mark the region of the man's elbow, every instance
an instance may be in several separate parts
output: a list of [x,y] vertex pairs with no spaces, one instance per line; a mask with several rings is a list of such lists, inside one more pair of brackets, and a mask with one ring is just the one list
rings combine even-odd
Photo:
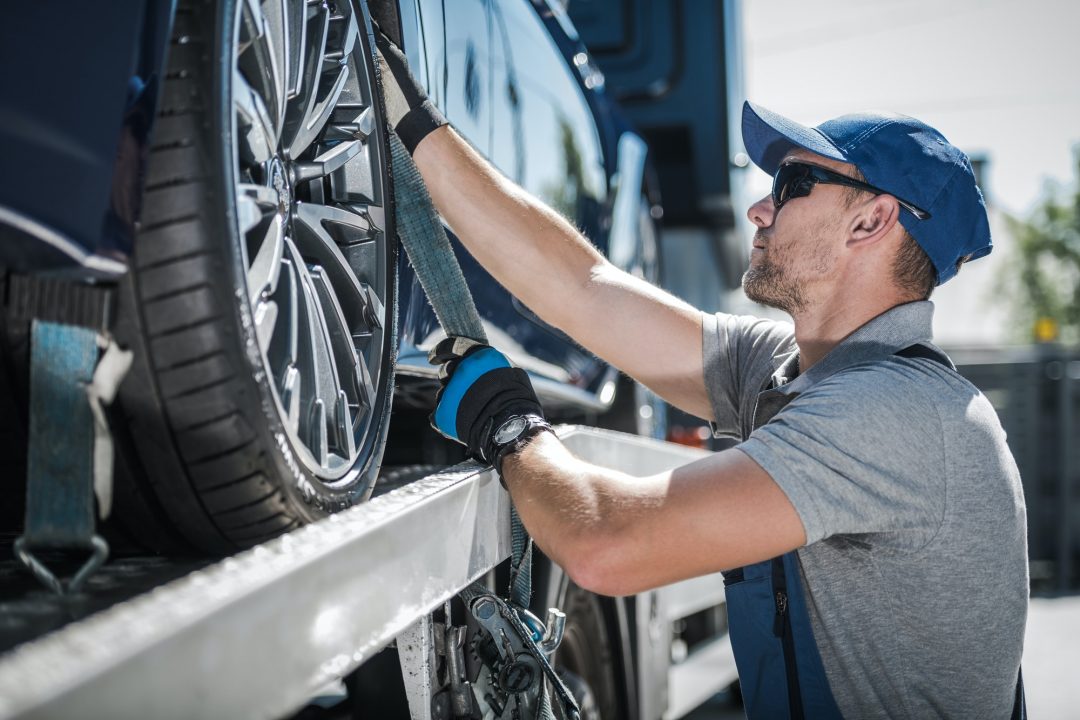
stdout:
[[598,537],[582,542],[564,556],[560,563],[575,584],[584,589],[600,595],[611,596],[626,596],[641,592],[651,587],[643,578],[641,570],[633,560],[634,554],[615,539],[611,537]]

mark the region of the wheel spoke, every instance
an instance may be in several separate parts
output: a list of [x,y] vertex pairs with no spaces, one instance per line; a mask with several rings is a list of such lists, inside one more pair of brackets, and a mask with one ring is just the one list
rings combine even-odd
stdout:
[[347,21],[347,25],[344,32],[344,36],[340,53],[343,58],[351,54],[355,46],[359,31],[358,22],[354,11],[350,9]]
[[288,0],[268,0],[265,5],[268,32],[267,37],[270,47],[270,54],[274,61],[274,90],[277,101],[276,105],[278,112],[274,122],[278,129],[282,126],[289,89],[289,80],[291,76],[289,45],[293,29],[290,25],[291,16],[290,5],[300,5]]
[[345,245],[373,240],[378,229],[368,216],[346,209],[328,205],[320,205],[309,203],[298,203],[293,217],[307,229],[319,235],[320,241],[334,246]]
[[334,409],[336,445],[345,457],[350,457],[356,453],[355,431],[349,404],[345,391],[341,390],[339,394]]
[[275,26],[283,32],[283,22],[276,17],[275,7],[271,5],[269,14],[265,13],[258,0],[242,0],[240,17],[240,33],[241,47],[237,64],[239,69],[253,85],[265,103],[273,120],[274,136],[276,142],[284,110],[284,77],[278,50],[274,45],[284,39],[275,38]]
[[378,329],[383,327],[383,318],[385,314],[385,308],[382,301],[370,285],[366,283],[362,283],[361,285],[365,302],[365,314],[368,321],[368,327],[373,330]]
[[[298,368],[304,376],[311,379],[305,386],[301,404],[301,433],[307,437],[309,449],[318,457],[321,465],[326,465],[326,454],[319,455],[327,444],[327,401],[335,402],[339,391],[339,375],[329,331],[326,325],[327,309],[321,302],[320,283],[324,282],[323,269],[316,265],[309,272],[293,242],[286,240],[289,251],[299,271],[299,289],[300,341],[298,349]],[[321,424],[313,424],[317,418],[321,418]],[[305,404],[308,409],[306,414],[302,411]]]
[[359,372],[359,381],[358,394],[359,406],[357,416],[357,423],[369,414],[374,405],[376,397],[376,391],[370,374],[365,364],[361,362],[357,364]]
[[279,204],[279,196],[277,190],[268,186],[249,183],[240,183],[237,185],[238,197],[253,201],[263,208],[276,208]]
[[[352,267],[338,246],[338,237],[346,241],[358,229],[362,229],[363,219],[347,211],[327,206],[301,204],[296,211],[295,237],[306,253],[321,264],[335,289],[350,331],[355,332],[361,329],[372,330],[371,315],[375,309],[369,299],[369,294],[357,277],[357,270]],[[334,228],[336,237],[328,233],[327,226]]]
[[376,241],[362,242],[339,247],[349,266],[360,282],[362,287],[376,281],[379,258],[379,252]]
[[[358,32],[356,16],[351,12],[346,16],[330,16],[322,42],[322,50],[319,56],[319,79],[310,86],[311,93],[304,109],[303,118],[298,128],[297,133],[290,146],[290,157],[297,158],[323,130],[334,111],[350,76],[349,68],[345,61],[346,56],[352,52]],[[327,70],[336,70],[337,74],[325,95],[315,103],[315,95],[323,93],[326,83],[321,76]],[[329,51],[329,44],[331,40],[339,47],[333,51]]]
[[279,215],[275,215],[271,220],[265,235],[247,272],[248,295],[253,307],[263,295],[272,294],[276,288],[284,254],[284,229],[282,219]]
[[290,365],[286,368],[281,388],[281,396],[282,404],[285,409],[285,422],[293,432],[299,432],[299,418],[301,391],[301,375],[295,366]]
[[348,112],[343,112],[343,108],[339,105],[332,113],[327,130],[326,140],[343,140],[354,139],[366,142],[375,130],[375,114],[373,108],[365,107],[358,112],[355,108],[344,108]]
[[[341,308],[322,268],[316,267],[310,272],[318,298],[324,311],[324,318],[336,368],[342,374],[334,377],[337,388],[337,399],[343,397],[347,399],[343,411],[335,405],[335,421],[340,428],[345,421],[351,437],[353,422],[348,410],[349,400],[355,405],[360,404],[361,385],[363,381],[355,348]],[[354,441],[338,437],[334,444],[335,448],[344,452],[349,444],[354,445]],[[340,412],[345,412],[348,417],[344,421],[336,415]],[[339,430],[335,434],[341,436]]]
[[293,162],[293,182],[297,184],[324,177],[338,170],[359,153],[363,146],[358,140],[352,140],[339,143],[318,156],[311,162]]
[[237,211],[239,228],[240,234],[245,234],[252,229],[262,221],[267,211],[260,207],[257,201],[250,196],[244,195],[238,195],[237,200]]
[[348,67],[342,66],[333,84],[326,97],[311,107],[298,128],[297,135],[290,148],[290,157],[296,158],[310,145],[324,128],[344,87],[349,76]]
[[303,52],[301,77],[296,98],[289,106],[286,117],[286,146],[289,150],[290,157],[295,158],[310,142],[301,145],[297,140],[316,103],[320,85],[329,24],[329,10],[325,2],[307,8],[306,34]]
[[329,457],[326,410],[325,402],[320,397],[313,402],[309,413],[308,424],[308,447],[313,453],[318,463],[323,467],[327,466]]
[[275,210],[279,202],[277,192],[273,188],[247,183],[242,183],[237,186],[237,212],[239,229],[240,233],[245,235],[263,222],[267,214]]
[[307,26],[306,18],[307,12],[306,4],[300,0],[290,0],[286,7],[288,34],[287,54],[288,58],[287,95],[290,99],[297,95],[300,89],[305,53],[305,46]]
[[[295,368],[297,360],[299,336],[300,332],[299,326],[298,275],[294,264],[290,258],[282,258],[281,263],[281,277],[278,282],[276,290],[270,298],[278,307],[276,321],[280,326],[276,326],[271,335],[269,344],[265,345],[267,358],[274,376],[284,381],[289,367]],[[283,405],[288,406],[283,400]]]
[[267,348],[274,331],[278,313],[278,307],[276,303],[268,300],[264,300],[257,305],[254,313],[256,336],[260,348]]
[[233,89],[234,103],[238,116],[239,134],[243,141],[240,148],[241,159],[248,164],[264,163],[274,156],[278,140],[278,132],[264,101],[252,88],[240,72],[233,72]]

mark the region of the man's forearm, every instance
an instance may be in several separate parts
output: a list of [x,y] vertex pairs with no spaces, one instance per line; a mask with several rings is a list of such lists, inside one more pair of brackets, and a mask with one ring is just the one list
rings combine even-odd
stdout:
[[494,277],[547,322],[566,330],[564,316],[574,310],[579,293],[586,288],[595,270],[607,264],[606,259],[562,217],[500,174],[448,126],[433,132],[420,143],[414,156],[438,210],[469,251]]
[[[641,279],[617,269],[566,220],[495,170],[449,127],[441,127],[423,139],[413,155],[437,207],[469,252],[505,287],[549,324],[562,330],[587,349],[643,383],[675,405],[705,418],[712,415],[704,392],[701,353],[701,315],[695,309]],[[647,345],[635,341],[648,337]]]
[[543,433],[522,450],[508,457],[503,465],[503,476],[519,513],[536,544],[580,586],[604,594],[615,595],[628,594],[651,586],[656,570],[634,560],[645,560],[637,544],[643,541],[636,521],[664,502],[664,484],[659,478],[638,478],[585,462],[573,456],[555,435]]
[[541,549],[566,570],[578,585],[602,594],[625,595],[696,576],[766,560],[805,544],[807,537],[800,517],[785,493],[757,463],[737,448],[716,453],[666,472],[640,478],[593,465],[573,457],[555,436],[545,433],[503,462],[503,474],[521,518]]

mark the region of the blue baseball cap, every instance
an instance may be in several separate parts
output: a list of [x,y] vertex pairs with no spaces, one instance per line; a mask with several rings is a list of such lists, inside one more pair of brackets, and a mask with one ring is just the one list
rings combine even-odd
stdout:
[[742,130],[744,144],[751,160],[770,176],[774,176],[789,150],[799,147],[828,158],[855,165],[870,184],[929,212],[930,218],[919,220],[908,212],[900,212],[900,222],[928,255],[937,272],[937,285],[944,283],[957,273],[960,259],[971,260],[990,254],[992,244],[986,208],[968,157],[936,130],[913,118],[896,114],[864,113],[845,115],[809,128],[753,103],[747,102],[743,105]]

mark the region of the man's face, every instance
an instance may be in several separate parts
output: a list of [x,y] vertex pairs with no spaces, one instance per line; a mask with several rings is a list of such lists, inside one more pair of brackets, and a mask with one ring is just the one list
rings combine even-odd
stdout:
[[[816,184],[809,196],[790,199],[777,212],[770,195],[763,198],[748,209],[748,217],[757,226],[749,266],[742,279],[743,290],[749,299],[795,315],[806,309],[820,289],[827,287],[836,277],[837,259],[843,240],[845,189],[836,185]],[[848,175],[852,174],[850,165],[827,159],[804,150],[792,150],[785,158],[784,162],[795,160],[818,165]]]

